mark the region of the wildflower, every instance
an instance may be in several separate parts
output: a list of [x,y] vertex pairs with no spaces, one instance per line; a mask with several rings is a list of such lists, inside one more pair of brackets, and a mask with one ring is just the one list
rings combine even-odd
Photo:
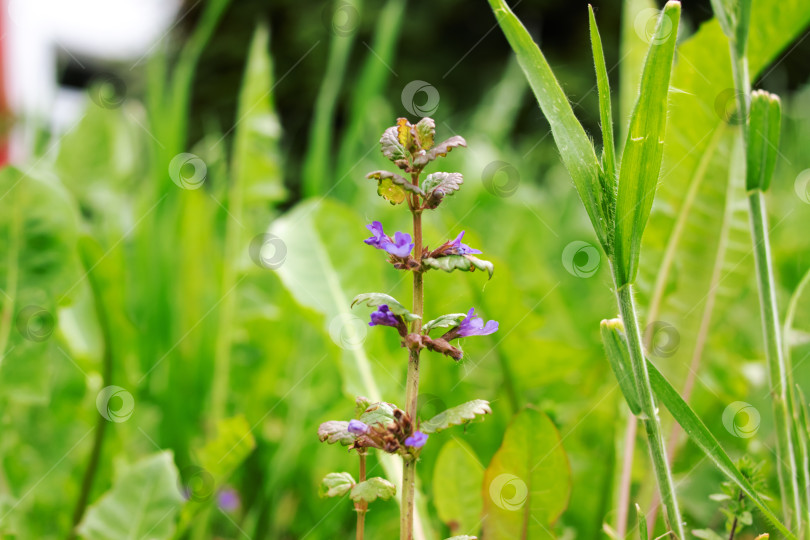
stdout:
[[362,435],[367,433],[369,429],[368,425],[361,421],[353,419],[349,421],[347,430],[351,433],[355,435]]
[[429,436],[419,431],[415,431],[412,435],[405,439],[404,444],[407,446],[414,448],[421,448],[426,442]]
[[229,488],[225,488],[218,493],[217,499],[217,503],[220,509],[229,512],[234,512],[240,507],[240,501],[239,494],[234,490]]
[[396,257],[403,258],[407,258],[410,254],[414,246],[410,235],[406,233],[396,232],[393,239],[384,233],[382,224],[377,220],[366,226],[373,236],[363,241],[368,245],[383,250]]
[[384,326],[398,327],[401,322],[401,318],[394,314],[387,305],[384,304],[379,306],[377,310],[371,313],[369,326],[375,326],[379,325]]
[[448,243],[448,247],[445,252],[447,254],[463,255],[470,254],[481,254],[482,251],[473,248],[461,242],[462,239],[466,231],[462,231],[453,241]]
[[483,319],[475,315],[474,308],[471,308],[466,316],[456,328],[454,328],[441,337],[448,341],[452,339],[463,337],[488,335],[493,333],[498,330],[499,325],[497,321],[490,320],[485,325]]

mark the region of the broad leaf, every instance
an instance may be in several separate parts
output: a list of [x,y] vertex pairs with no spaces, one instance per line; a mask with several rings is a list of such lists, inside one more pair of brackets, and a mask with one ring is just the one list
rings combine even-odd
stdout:
[[492,413],[489,402],[481,399],[468,402],[446,410],[440,413],[429,420],[421,423],[419,428],[423,433],[430,434],[441,431],[455,425],[461,425],[474,420],[479,416]]
[[467,314],[463,313],[456,313],[452,314],[445,314],[424,324],[422,330],[426,333],[435,328],[455,328],[460,324],[462,320],[466,318]]
[[516,538],[551,539],[550,529],[567,506],[571,491],[571,473],[559,433],[550,419],[537,409],[525,408],[516,415],[507,429],[502,444],[485,471],[483,488],[484,504],[483,537],[489,540],[512,540]]
[[439,143],[424,154],[415,157],[414,162],[414,166],[423,166],[439,157],[444,157],[452,150],[455,148],[467,146],[465,139],[460,136],[454,136]]
[[451,255],[447,256],[434,258],[426,258],[422,259],[423,264],[427,267],[448,272],[455,270],[467,271],[471,272],[477,269],[488,273],[490,280],[494,272],[494,266],[491,262],[482,260],[470,255]]
[[432,118],[426,117],[421,119],[418,123],[414,125],[414,130],[418,146],[424,150],[428,150],[434,145],[435,129],[435,122]]
[[667,115],[667,98],[680,16],[680,2],[668,2],[662,13],[652,40],[642,75],[639,97],[632,115],[621,161],[615,217],[615,231],[614,246],[618,286],[632,283],[636,278],[642,236],[651,211],[661,167]]
[[121,470],[113,483],[112,488],[97,501],[89,507],[78,529],[79,535],[89,540],[124,540],[134,538],[146,538],[160,540],[167,539],[173,536],[175,516],[182,505],[183,500],[178,490],[178,472],[173,462],[171,452],[165,451],[147,457]]
[[378,184],[377,193],[386,200],[393,205],[400,204],[406,200],[408,192],[424,195],[422,191],[419,187],[412,184],[402,176],[386,171],[375,171],[368,174],[366,178],[377,180]]
[[381,402],[372,404],[361,414],[359,420],[367,424],[371,425],[379,423],[380,424],[386,425],[395,420],[393,412],[396,407],[392,404],[384,402]]
[[380,142],[382,152],[385,157],[392,161],[396,161],[406,159],[407,155],[404,146],[399,142],[397,132],[397,127],[395,126],[386,129],[381,137]]
[[544,56],[527,31],[508,6],[504,0],[489,0],[496,18],[510,45],[515,53],[542,110],[550,125],[553,136],[565,165],[574,182],[602,246],[608,251],[608,234],[606,218],[602,212],[603,205],[602,201],[603,195],[600,177],[600,165],[590,140],[576,117],[568,100]]
[[322,481],[321,486],[321,495],[325,497],[340,497],[345,495],[350,492],[355,485],[355,481],[349,472],[343,472],[335,473],[333,472],[326,475]]
[[348,446],[354,442],[356,437],[348,431],[348,421],[328,421],[321,424],[318,429],[318,436],[320,441],[332,444],[339,443],[344,446]]
[[450,195],[459,190],[463,182],[463,176],[459,173],[434,172],[428,175],[422,183],[422,188],[426,195],[427,199],[426,203],[429,208],[436,208],[446,195]]
[[353,307],[357,304],[364,304],[370,307],[377,307],[383,305],[387,305],[394,314],[402,317],[406,321],[411,321],[421,318],[411,313],[401,304],[395,299],[389,295],[382,293],[364,293],[356,296],[352,302],[351,307]]
[[459,438],[453,438],[441,448],[434,467],[433,488],[433,501],[439,517],[449,528],[451,533],[465,533],[476,534],[480,531],[481,514],[483,507],[481,488],[483,481],[484,469],[473,451],[465,441]]
[[378,498],[385,500],[392,498],[396,493],[396,486],[383,478],[379,477],[374,477],[354,485],[351,489],[350,498],[355,502],[365,501],[367,503],[373,502]]

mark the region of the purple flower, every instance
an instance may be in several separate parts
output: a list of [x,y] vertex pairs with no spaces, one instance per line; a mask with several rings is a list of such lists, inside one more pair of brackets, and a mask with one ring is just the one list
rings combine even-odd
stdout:
[[382,249],[392,255],[402,258],[407,258],[410,254],[414,246],[410,235],[406,233],[396,232],[393,239],[384,233],[382,224],[377,220],[366,226],[373,236],[363,241],[367,244],[378,249]]
[[481,254],[482,251],[473,248],[461,242],[462,239],[466,231],[462,231],[452,242],[450,242],[446,253],[449,254],[465,255],[468,254]]
[[419,431],[415,431],[410,437],[406,438],[404,442],[406,446],[417,448],[421,448],[426,442],[429,436]]
[[380,325],[384,326],[399,327],[400,323],[399,317],[394,314],[387,305],[384,304],[379,306],[377,310],[371,313],[371,321],[368,326],[375,326]]
[[349,432],[355,435],[362,435],[368,432],[369,426],[361,421],[353,419],[349,421],[348,428],[347,428]]
[[442,336],[446,341],[461,337],[489,335],[498,330],[499,325],[497,321],[491,320],[484,324],[483,319],[475,315],[474,308],[471,308],[464,319],[461,322],[458,327],[454,328]]
[[240,505],[240,501],[239,494],[234,490],[229,488],[225,488],[218,493],[217,500],[218,506],[223,510],[229,512],[236,511]]

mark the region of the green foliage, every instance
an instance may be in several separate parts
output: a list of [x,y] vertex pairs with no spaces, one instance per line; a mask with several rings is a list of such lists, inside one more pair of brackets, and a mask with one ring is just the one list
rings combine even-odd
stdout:
[[420,318],[407,310],[404,306],[391,296],[383,293],[364,293],[356,296],[352,302],[351,307],[353,307],[357,304],[366,305],[369,307],[377,307],[383,305],[387,305],[391,312],[402,317],[406,321],[412,321]]
[[429,268],[440,270],[448,273],[456,270],[472,272],[477,269],[488,273],[489,279],[491,279],[494,272],[494,265],[489,261],[482,260],[470,255],[450,255],[436,258],[429,257],[422,259],[423,264]]
[[455,425],[462,425],[474,420],[479,416],[493,413],[488,402],[484,400],[474,400],[449,409],[420,424],[420,429],[423,433],[430,434],[441,431]]
[[175,528],[174,518],[182,505],[183,500],[178,489],[178,474],[173,462],[171,452],[162,452],[146,457],[131,465],[125,466],[119,471],[111,489],[89,508],[78,530],[82,537],[95,540],[121,540],[136,537],[147,537],[162,540],[171,538]]
[[449,528],[452,534],[458,532],[475,534],[479,533],[483,506],[481,492],[484,473],[484,468],[478,460],[472,448],[461,438],[453,438],[444,445],[438,454],[434,471],[432,496],[439,517]]
[[747,126],[746,145],[746,190],[768,191],[777,159],[778,152],[781,123],[781,105],[778,96],[762,91],[754,91],[751,96],[750,115]]
[[341,497],[350,492],[356,483],[350,473],[346,472],[341,472],[339,473],[330,473],[325,476],[321,485],[321,495],[327,497]]
[[379,498],[383,500],[388,500],[396,495],[396,486],[384,478],[378,477],[372,477],[351,487],[350,498],[355,502],[364,502],[369,503],[373,502]]
[[601,333],[606,355],[626,402],[632,414],[639,415],[641,410],[638,400],[637,388],[628,351],[622,323],[620,319],[602,320],[601,327]]

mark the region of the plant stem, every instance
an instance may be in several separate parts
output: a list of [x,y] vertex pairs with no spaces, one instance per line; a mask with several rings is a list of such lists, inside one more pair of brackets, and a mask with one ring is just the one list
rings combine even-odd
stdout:
[[638,418],[629,412],[625,431],[622,464],[620,479],[620,485],[618,497],[616,530],[619,538],[624,539],[626,534],[632,477],[632,468],[637,430]]
[[[367,501],[361,501],[355,505],[357,515],[356,540],[364,540],[364,521],[368,506]],[[359,468],[358,483],[363,483],[366,479],[366,453],[362,452],[358,452],[359,460]]]
[[[777,451],[780,488],[783,492],[783,503],[786,525],[791,526],[790,514],[794,513],[797,525],[801,525],[801,515],[799,489],[796,472],[796,461],[790,410],[791,408],[790,393],[787,387],[787,372],[782,344],[781,329],[778,319],[775,287],[764,197],[763,193],[758,190],[748,195],[754,251],[764,337],[777,439]],[[789,492],[786,478],[790,480]]]
[[[672,533],[680,540],[686,539],[673,481],[667,458],[657,410],[642,347],[642,343],[631,283],[615,289],[622,319],[624,326],[640,404],[642,412],[642,421],[646,430],[649,449],[661,496],[666,509],[666,516]],[[617,283],[617,275],[614,267],[614,283]]]
[[[422,234],[421,211],[417,206],[418,201],[412,201],[411,206],[413,218],[414,246],[414,257],[420,266],[414,271],[413,292],[413,313],[419,317],[412,322],[411,332],[420,334],[422,322],[424,294],[423,287],[423,273],[421,269],[422,247]],[[416,459],[405,459],[403,465],[402,497],[400,531],[400,540],[413,540],[413,526],[415,475]],[[406,383],[406,389],[405,412],[412,421],[416,423],[416,415],[419,379],[419,367],[420,353],[418,348],[410,350]],[[414,174],[412,178],[414,183],[418,185],[418,175]]]

